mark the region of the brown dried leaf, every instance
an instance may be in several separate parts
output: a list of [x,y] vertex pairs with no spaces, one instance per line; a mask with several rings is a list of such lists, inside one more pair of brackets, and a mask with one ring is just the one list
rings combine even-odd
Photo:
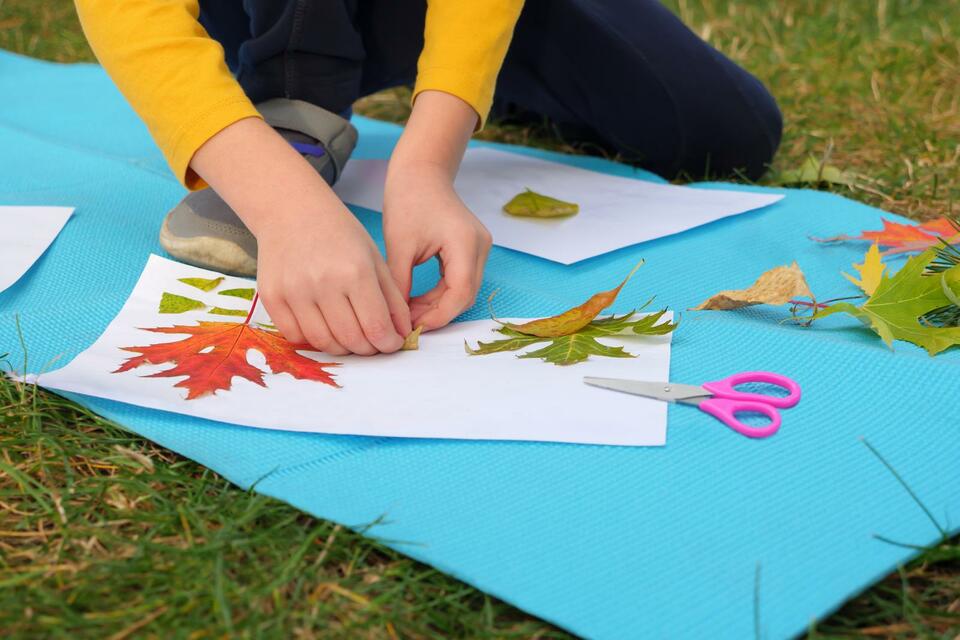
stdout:
[[764,273],[747,289],[721,291],[691,310],[728,310],[760,304],[783,305],[798,296],[814,297],[797,262],[789,266],[779,266]]

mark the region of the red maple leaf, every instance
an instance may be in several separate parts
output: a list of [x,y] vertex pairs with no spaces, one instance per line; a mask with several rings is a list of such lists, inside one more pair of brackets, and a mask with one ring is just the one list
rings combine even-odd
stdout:
[[172,368],[153,374],[147,377],[186,377],[173,386],[186,388],[188,400],[231,388],[233,377],[238,376],[265,387],[264,371],[248,363],[247,352],[254,349],[263,355],[270,370],[274,373],[288,373],[297,379],[311,380],[338,387],[332,376],[325,368],[339,365],[335,363],[317,362],[298,353],[299,350],[311,350],[310,346],[293,344],[284,339],[278,332],[250,326],[249,318],[243,323],[200,321],[197,326],[179,326],[147,328],[142,330],[171,334],[189,334],[188,339],[140,347],[124,347],[123,350],[139,354],[126,360],[114,373],[124,372],[146,364],[174,363]]
[[920,242],[935,240],[934,234],[929,233],[919,226],[894,222],[882,219],[883,229],[878,231],[863,231],[859,238],[872,241],[883,246],[900,246]]
[[883,255],[912,252],[919,252],[941,243],[941,239],[951,243],[960,242],[960,231],[949,218],[943,217],[918,225],[905,224],[882,219],[883,229],[874,231],[864,231],[858,236],[843,235],[827,238],[813,238],[819,242],[831,242],[855,240],[866,240],[887,248]]

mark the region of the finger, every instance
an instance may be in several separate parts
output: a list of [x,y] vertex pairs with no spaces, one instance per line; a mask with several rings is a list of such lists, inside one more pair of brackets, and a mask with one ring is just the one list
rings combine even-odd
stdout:
[[287,304],[281,299],[269,298],[261,293],[260,300],[268,314],[272,323],[277,327],[284,339],[294,344],[302,344],[306,342],[305,337],[293,313]]
[[439,300],[448,288],[445,282],[441,279],[435,288],[424,294],[410,300],[410,306],[411,320],[414,326],[420,326],[420,318],[427,312],[437,308],[437,304]]
[[473,304],[476,293],[474,270],[476,265],[475,256],[464,256],[444,262],[444,282],[447,288],[436,302],[436,308],[426,312],[417,321],[427,329],[434,329],[444,326]]
[[476,287],[475,291],[478,292],[482,286],[486,262],[487,261],[493,244],[485,243],[481,247],[477,260],[476,277]]
[[412,271],[415,260],[415,255],[411,247],[391,247],[387,253],[387,264],[391,275],[399,292],[405,301],[409,298],[412,280]]
[[443,294],[448,288],[445,280],[441,278],[433,289],[421,295],[411,299],[411,304],[415,303],[426,304],[434,304],[441,298]]
[[340,295],[334,295],[320,301],[320,307],[329,329],[335,340],[352,353],[363,355],[374,355],[378,350],[367,339],[351,304],[347,297]]
[[378,279],[366,280],[350,293],[348,298],[365,337],[368,342],[378,351],[384,353],[391,353],[399,350],[403,343],[403,338],[409,331],[401,335],[394,325],[388,305]]
[[304,300],[296,303],[295,312],[306,342],[316,349],[332,355],[344,355],[351,353],[334,338],[320,309],[312,301]]
[[392,322],[397,332],[402,336],[408,336],[413,329],[409,306],[387,267],[383,265],[378,268],[378,280],[386,302]]

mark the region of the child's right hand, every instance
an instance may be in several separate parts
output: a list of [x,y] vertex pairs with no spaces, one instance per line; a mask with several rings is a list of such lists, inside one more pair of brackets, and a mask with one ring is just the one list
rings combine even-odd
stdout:
[[271,318],[284,337],[293,342],[308,343],[315,348],[334,355],[353,353],[365,355],[398,351],[412,329],[409,309],[376,246],[364,228],[343,204],[332,210],[318,211],[316,205],[303,207],[298,215],[287,220],[279,219],[259,231],[258,238],[258,286],[261,299]]
[[195,154],[190,166],[231,206],[258,240],[258,286],[263,304],[281,333],[291,342],[308,343],[315,348],[334,355],[353,353],[366,355],[397,351],[412,328],[409,309],[371,237],[326,183],[302,157],[268,125],[258,119],[248,118],[230,125],[206,142]]

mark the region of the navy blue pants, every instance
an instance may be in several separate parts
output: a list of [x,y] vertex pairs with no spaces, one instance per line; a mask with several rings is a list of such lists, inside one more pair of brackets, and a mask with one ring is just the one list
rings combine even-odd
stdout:
[[[782,117],[774,99],[759,81],[695,35],[656,0],[527,0],[498,80],[491,118],[549,122],[570,142],[592,142],[662,176],[724,176],[740,173],[752,179],[761,176],[781,141]],[[339,113],[347,112],[356,99],[383,89],[415,82],[417,60],[423,45],[425,0],[201,0],[201,21],[211,35],[224,45],[227,62],[254,103],[278,96],[304,100]]]

